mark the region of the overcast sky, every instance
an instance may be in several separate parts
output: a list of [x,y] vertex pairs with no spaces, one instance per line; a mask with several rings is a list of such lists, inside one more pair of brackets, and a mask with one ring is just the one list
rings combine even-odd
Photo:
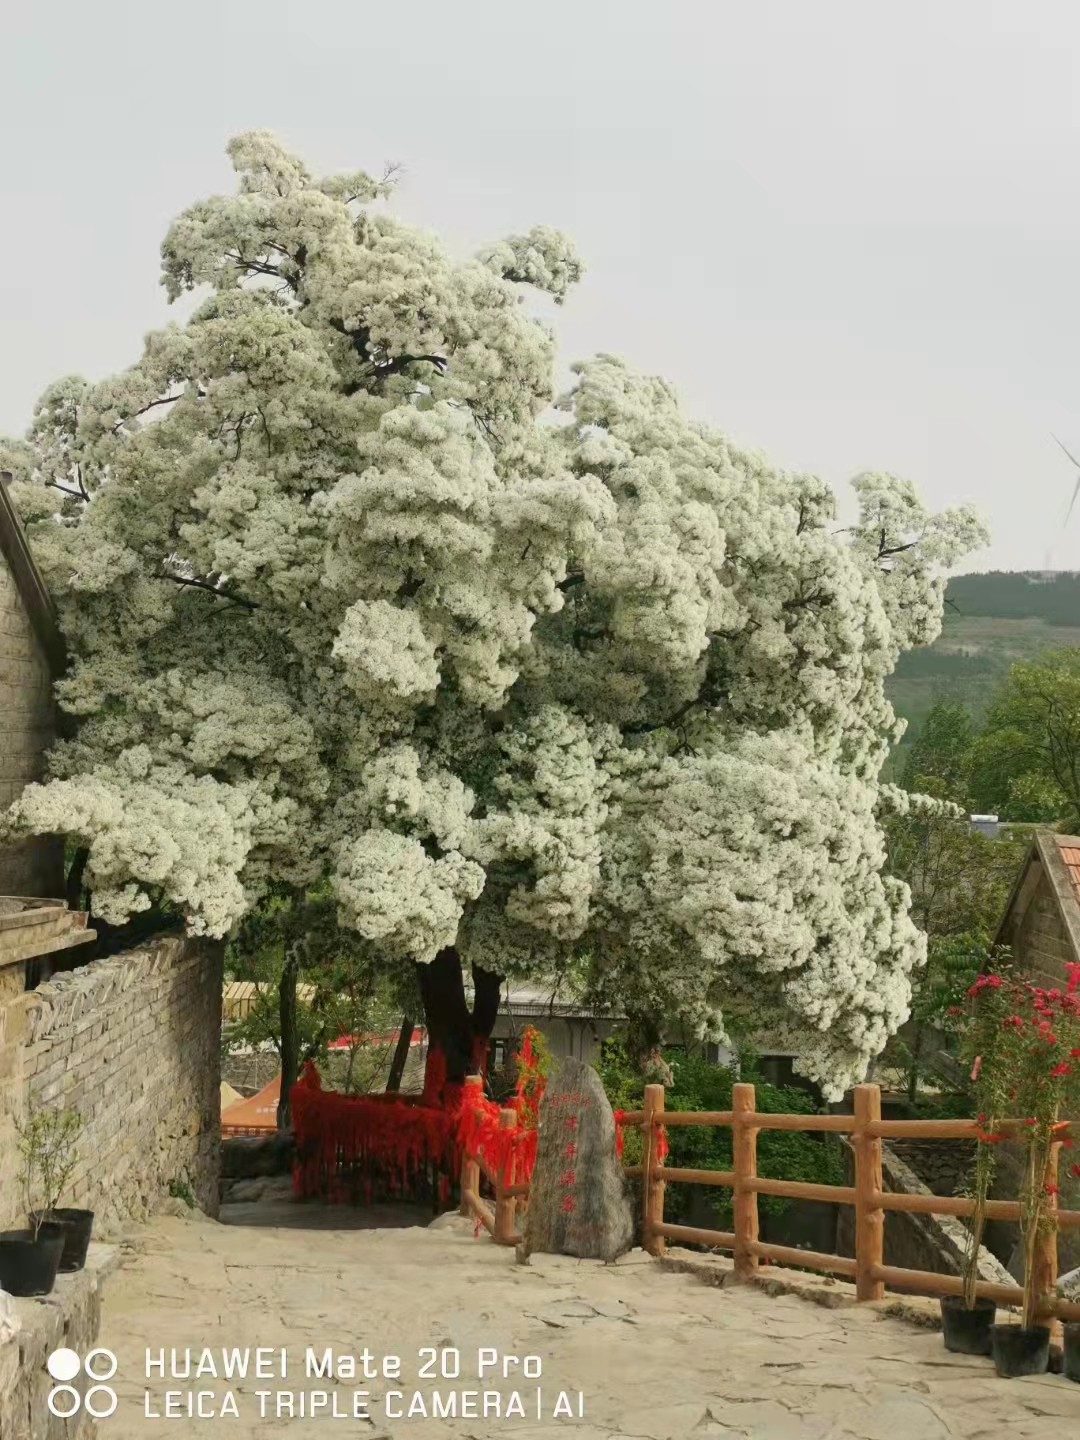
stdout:
[[233,187],[223,145],[238,129],[272,128],[319,173],[400,161],[406,169],[394,209],[443,235],[457,253],[541,221],[571,232],[589,270],[558,319],[564,362],[604,349],[675,382],[688,410],[789,467],[817,471],[841,492],[860,469],[888,470],[915,480],[936,507],[970,498],[983,507],[995,535],[978,568],[1080,568],[1080,508],[1062,529],[1074,475],[1052,432],[1080,458],[1080,12],[1073,0],[561,0],[519,6],[504,0],[306,0],[191,0],[178,7],[105,0],[22,0],[0,22],[4,78],[0,91],[0,432],[21,433],[43,386],[66,372],[99,378],[136,360],[144,333],[170,317],[158,280],[158,247],[172,216],[195,199]]

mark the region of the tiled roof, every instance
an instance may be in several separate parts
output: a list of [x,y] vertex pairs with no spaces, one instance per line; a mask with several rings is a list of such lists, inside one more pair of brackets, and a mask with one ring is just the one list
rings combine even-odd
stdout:
[[1080,901],[1080,837],[1068,836],[1059,836],[1058,841],[1059,849],[1063,860],[1069,872],[1078,901]]

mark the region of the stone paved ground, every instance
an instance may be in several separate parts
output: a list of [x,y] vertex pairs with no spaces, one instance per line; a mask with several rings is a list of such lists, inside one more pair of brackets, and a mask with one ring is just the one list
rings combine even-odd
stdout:
[[[770,1296],[755,1288],[714,1288],[689,1275],[670,1273],[636,1252],[613,1266],[535,1255],[527,1268],[450,1216],[429,1229],[361,1230],[248,1229],[169,1217],[149,1225],[124,1269],[107,1284],[100,1342],[118,1354],[118,1410],[99,1430],[100,1440],[167,1435],[270,1437],[347,1436],[476,1440],[505,1435],[527,1440],[679,1440],[725,1440],[994,1440],[1080,1436],[1080,1388],[1056,1376],[1003,1382],[986,1361],[946,1355],[939,1334],[859,1308],[827,1309],[791,1295]],[[260,1420],[255,1392],[321,1388],[291,1370],[286,1380],[233,1382],[240,1419],[155,1421],[144,1416],[145,1347],[287,1346],[296,1371],[302,1371],[305,1347],[400,1355],[406,1364],[402,1382],[360,1381],[339,1387],[342,1404],[364,1383],[372,1393],[371,1420]],[[453,1381],[417,1379],[418,1350],[455,1346],[462,1354],[461,1389],[477,1389],[475,1357],[480,1347],[542,1358],[542,1379],[486,1382],[506,1398],[517,1385],[531,1414],[527,1419],[386,1419],[385,1393],[454,1389]],[[537,1383],[547,1411],[559,1390],[585,1394],[584,1419],[535,1420]],[[219,1406],[228,1381],[152,1381],[152,1410],[162,1411],[165,1388],[214,1390]]]

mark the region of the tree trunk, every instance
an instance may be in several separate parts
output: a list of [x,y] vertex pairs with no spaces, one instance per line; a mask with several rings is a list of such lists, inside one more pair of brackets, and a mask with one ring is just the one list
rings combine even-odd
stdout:
[[662,1042],[662,1032],[655,1016],[644,1012],[633,1012],[627,1016],[626,1045],[628,1056],[635,1068],[643,1070]]
[[921,1056],[923,1037],[922,1028],[916,1024],[912,1038],[907,1086],[907,1098],[910,1105],[914,1106],[918,1100]]
[[285,963],[279,986],[279,1013],[281,1044],[281,1081],[277,1120],[278,1130],[287,1130],[289,1125],[289,1092],[298,1079],[299,1062],[297,1026],[297,985],[299,965],[299,955],[296,949],[289,947],[286,951]]
[[80,911],[83,907],[81,903],[83,895],[83,877],[88,859],[89,851],[88,847],[79,847],[75,852],[65,881],[65,896],[67,907],[73,911]]
[[439,952],[432,962],[416,966],[428,1037],[424,1093],[429,1102],[440,1103],[446,1086],[462,1085],[468,1074],[484,1073],[488,1044],[498,1011],[502,977],[479,966],[473,965],[474,1005],[471,1013],[465,997],[461,960],[455,947],[450,947]]
[[403,1015],[401,1022],[399,1036],[392,1061],[390,1072],[386,1087],[387,1092],[399,1092],[416,1024],[411,1016]]

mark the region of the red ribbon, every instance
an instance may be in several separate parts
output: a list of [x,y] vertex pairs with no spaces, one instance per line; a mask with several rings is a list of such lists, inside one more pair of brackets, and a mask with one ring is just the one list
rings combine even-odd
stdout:
[[[480,1159],[491,1172],[508,1177],[509,1184],[529,1181],[535,1161],[537,1138],[536,1120],[545,1084],[534,1054],[530,1027],[518,1058],[518,1081],[514,1097],[505,1107],[445,1082],[445,1058],[435,1049],[429,1056],[423,1097],[392,1094],[350,1096],[324,1090],[316,1065],[309,1061],[290,1093],[290,1114],[297,1147],[293,1187],[300,1197],[318,1196],[334,1201],[356,1198],[350,1192],[358,1188],[369,1203],[377,1170],[391,1194],[400,1194],[423,1171],[433,1167],[438,1174],[439,1201],[446,1203],[450,1177],[459,1178],[463,1154]],[[500,1107],[516,1110],[520,1124],[505,1131],[499,1125]],[[346,1183],[351,1173],[355,1178],[353,1186]]]

